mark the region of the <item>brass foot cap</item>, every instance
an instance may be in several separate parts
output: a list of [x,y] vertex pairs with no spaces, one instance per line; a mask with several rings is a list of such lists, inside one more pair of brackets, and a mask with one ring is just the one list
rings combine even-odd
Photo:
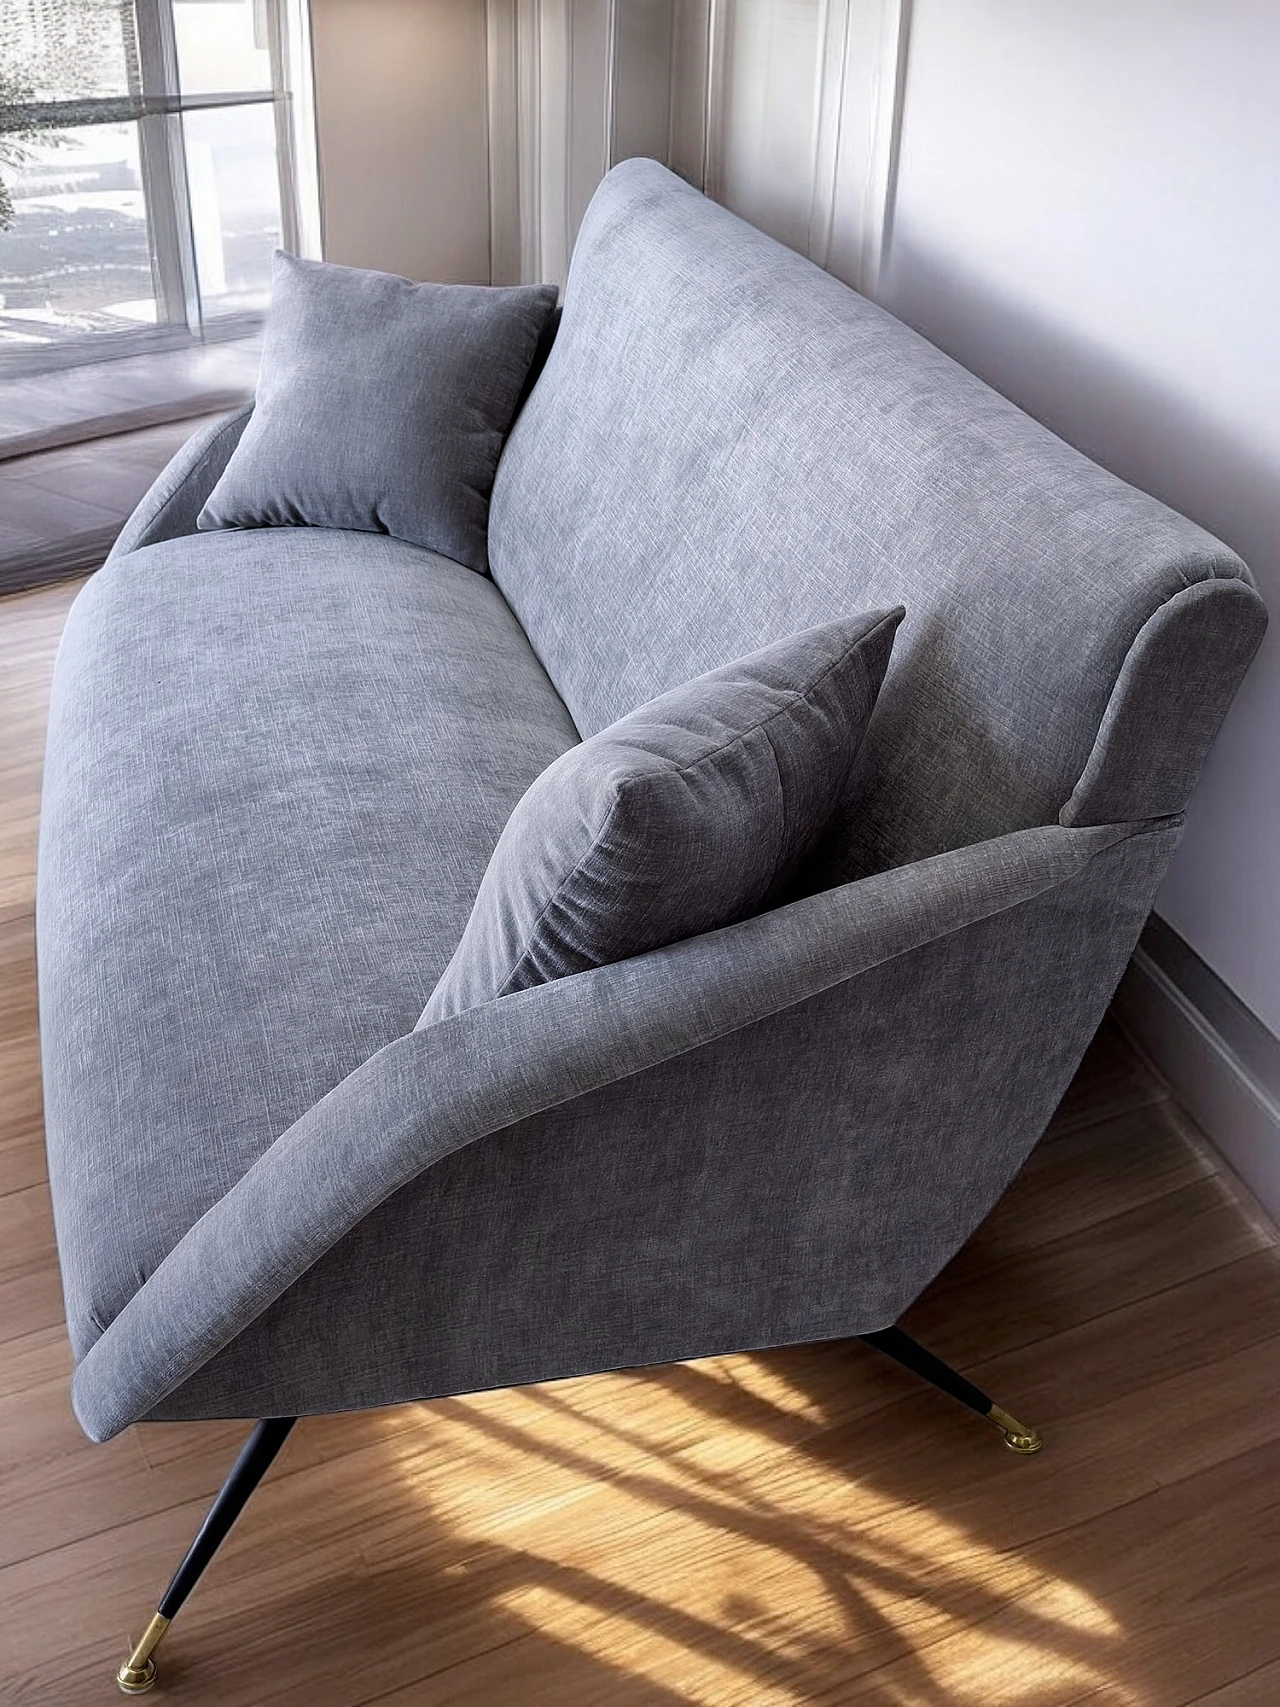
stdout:
[[1039,1452],[1044,1444],[1042,1436],[1035,1429],[1022,1424],[1000,1406],[992,1404],[987,1414],[1000,1430],[1008,1448],[1021,1455],[1031,1455]]
[[1038,1432],[1016,1432],[1003,1430],[1005,1443],[1010,1450],[1022,1455],[1032,1455],[1041,1451],[1044,1445],[1043,1437]]
[[124,1693],[131,1695],[139,1695],[147,1692],[154,1686],[157,1676],[155,1662],[149,1657],[141,1667],[126,1663],[121,1665],[116,1674],[116,1682],[119,1689]]

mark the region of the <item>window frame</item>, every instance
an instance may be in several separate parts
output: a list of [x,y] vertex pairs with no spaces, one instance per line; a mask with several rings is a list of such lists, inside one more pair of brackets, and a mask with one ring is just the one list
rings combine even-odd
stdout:
[[200,292],[190,202],[183,119],[186,113],[270,104],[273,108],[282,248],[306,254],[314,245],[306,239],[318,225],[299,204],[304,190],[314,191],[313,181],[300,187],[298,167],[310,153],[297,128],[311,117],[311,100],[296,87],[309,72],[310,53],[298,7],[289,0],[263,0],[271,85],[260,89],[181,93],[173,0],[134,0],[140,82],[140,93],[24,103],[11,109],[12,128],[62,128],[126,122],[138,125],[140,167],[157,318],[155,326],[81,334],[32,350],[5,352],[0,358],[0,371],[16,378],[105,360],[246,337],[261,327],[262,315],[245,311],[205,319]]

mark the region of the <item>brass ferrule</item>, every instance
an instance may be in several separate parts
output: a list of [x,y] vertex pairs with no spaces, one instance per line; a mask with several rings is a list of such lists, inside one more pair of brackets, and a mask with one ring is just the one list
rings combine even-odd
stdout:
[[986,1415],[1003,1433],[1007,1446],[1012,1450],[1024,1455],[1030,1455],[1040,1451],[1045,1443],[1037,1430],[1022,1424],[999,1406],[993,1403]]
[[119,1689],[126,1694],[141,1694],[149,1690],[156,1681],[156,1668],[152,1656],[170,1624],[170,1620],[157,1612],[152,1618],[141,1638],[133,1649],[128,1659],[117,1671],[116,1680]]

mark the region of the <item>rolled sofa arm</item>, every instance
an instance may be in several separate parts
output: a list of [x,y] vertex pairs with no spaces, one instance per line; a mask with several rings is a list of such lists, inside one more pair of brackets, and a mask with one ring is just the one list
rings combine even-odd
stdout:
[[128,519],[108,555],[107,562],[151,544],[195,533],[198,514],[226,467],[252,413],[252,403],[233,414],[211,422],[194,434],[166,465]]
[[1020,831],[811,896],[762,916],[628,960],[511,995],[402,1037],[375,1054],[282,1134],[233,1188],[189,1230],[85,1355],[73,1381],[74,1410],[90,1438],[105,1440],[149,1411],[233,1338],[384,1199],[450,1152],[537,1113],[695,1049],[922,946],[1072,882],[1092,859],[1149,825],[1113,825],[1074,829],[1056,825]]

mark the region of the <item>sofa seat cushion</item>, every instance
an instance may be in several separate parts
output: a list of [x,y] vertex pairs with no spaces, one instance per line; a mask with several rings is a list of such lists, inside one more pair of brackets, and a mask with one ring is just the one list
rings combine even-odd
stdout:
[[297,1117],[376,1049],[410,1030],[460,938],[477,887],[504,823],[531,780],[578,740],[573,723],[494,584],[446,559],[388,538],[356,532],[263,530],[163,542],[114,561],[89,581],[70,614],[55,673],[45,785],[37,919],[50,1171],[73,1343],[80,1355],[185,1231]]

